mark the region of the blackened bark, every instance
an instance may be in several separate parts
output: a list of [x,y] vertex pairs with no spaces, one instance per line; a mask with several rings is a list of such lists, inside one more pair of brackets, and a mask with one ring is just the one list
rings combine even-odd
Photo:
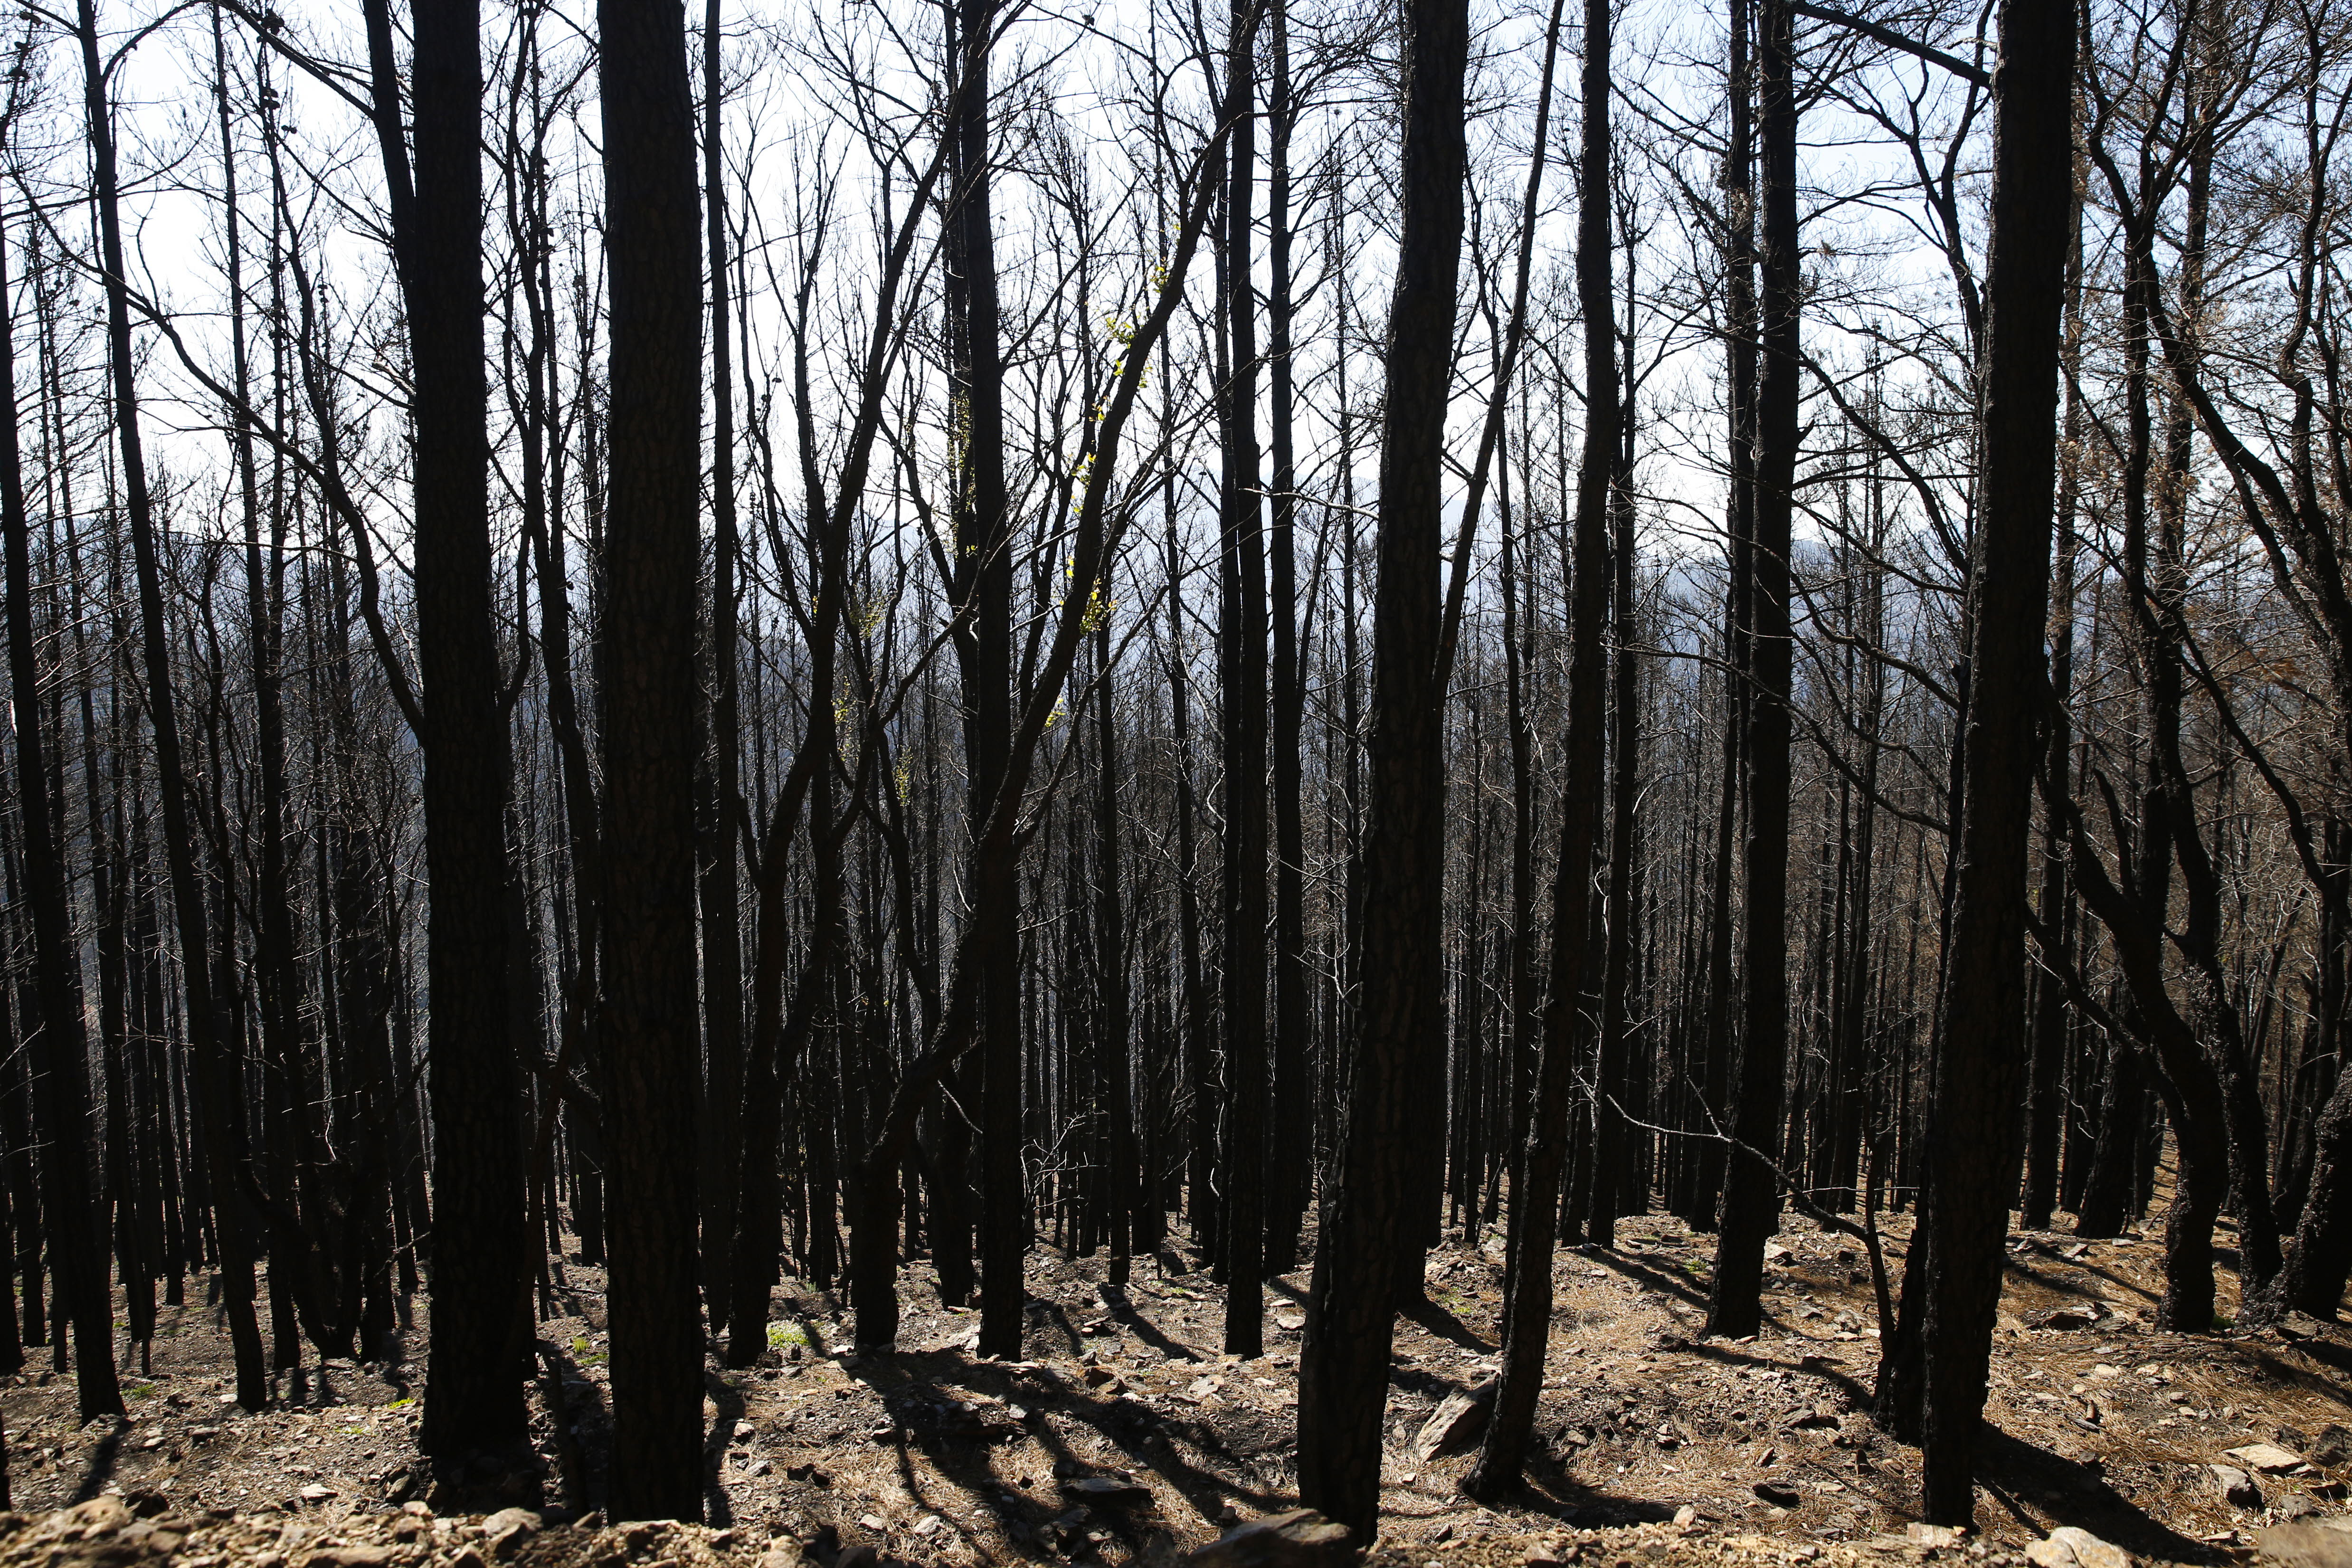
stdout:
[[[960,291],[954,376],[964,421],[959,458],[955,599],[965,622],[957,637],[966,702],[966,751],[975,825],[984,818],[1005,775],[1013,720],[1013,564],[1003,449],[1003,378],[991,178],[990,42],[997,14],[994,0],[956,0],[961,76],[951,124],[955,187],[949,212],[951,288]],[[981,1352],[1017,1357],[1021,1351],[1025,1298],[1026,1193],[1021,1168],[1022,1062],[1018,879],[1009,874],[975,880],[972,921],[987,929],[981,981],[982,1094]]]
[[1394,1282],[1407,1239],[1406,1154],[1422,1111],[1412,1100],[1418,1058],[1438,1047],[1422,1026],[1436,1014],[1443,873],[1439,582],[1444,418],[1463,227],[1464,100],[1468,21],[1465,0],[1410,0],[1405,10],[1402,226],[1386,350],[1367,820],[1362,852],[1360,998],[1337,1158],[1327,1182],[1301,1366],[1298,1426],[1301,1500],[1369,1540],[1376,1516]]
[[700,274],[694,126],[681,0],[601,0],[598,8],[610,306],[609,475],[603,563],[604,848],[609,863],[630,868],[605,886],[606,1139],[610,1155],[610,1303],[614,1444],[611,1509],[615,1519],[701,1517],[702,1327],[696,1290],[696,1092],[699,1064],[694,931],[695,626],[698,558]]
[[703,17],[702,150],[710,330],[712,573],[708,644],[705,793],[698,825],[707,1115],[700,1180],[703,1290],[714,1328],[724,1328],[730,1298],[728,1274],[740,1157],[742,981],[735,825],[740,795],[737,649],[739,632],[735,570],[740,543],[735,488],[734,422],[723,143],[720,0],[707,0]]
[[[1252,239],[1255,167],[1254,115],[1244,114],[1232,130],[1224,208],[1223,310],[1230,365],[1222,401],[1223,467],[1220,508],[1220,673],[1223,766],[1223,1003],[1226,1112],[1221,1259],[1225,1276],[1224,1352],[1252,1357],[1262,1354],[1267,968],[1266,604],[1264,512],[1255,420],[1256,363]],[[1255,0],[1232,0],[1226,68],[1240,91],[1255,96]]]
[[[1731,473],[1727,509],[1726,670],[1722,769],[1708,910],[1705,988],[1706,1005],[1697,1085],[1706,1123],[1714,1131],[1731,1120],[1732,1055],[1737,1046],[1734,962],[1735,848],[1745,776],[1744,749],[1752,640],[1748,622],[1756,471],[1755,431],[1758,355],[1756,318],[1752,0],[1730,0],[1727,75],[1730,122],[1724,180],[1729,221],[1726,245],[1728,396],[1727,441]],[[1722,1142],[1709,1139],[1696,1154],[1687,1218],[1698,1229],[1716,1229],[1727,1160]]]
[[2053,154],[2073,144],[2074,11],[2036,0],[2003,0],[1994,89],[1995,127],[1981,421],[1981,500],[1969,573],[1970,689],[1963,742],[1964,812],[1957,826],[1957,881],[1939,1022],[1926,1214],[1924,1512],[1931,1523],[1973,1523],[1974,1478],[2010,1203],[2015,1190],[2025,1054],[2024,934],[2038,717],[2046,674],[2042,654],[2055,468],[2057,377],[2073,181],[2071,161]]
[[1178,891],[1183,1074],[1189,1091],[1186,1151],[1186,1210],[1196,1246],[1208,1255],[1215,1255],[1218,1211],[1214,1180],[1214,1135],[1218,1098],[1213,1065],[1212,1019],[1204,974],[1198,889],[1197,806],[1192,773],[1190,724],[1190,680],[1184,656],[1183,574],[1177,531],[1174,474],[1171,469],[1163,481],[1165,550],[1169,580],[1170,669]]
[[1271,1277],[1295,1268],[1308,1185],[1312,1135],[1307,1106],[1309,975],[1306,957],[1301,736],[1305,693],[1298,612],[1295,535],[1298,505],[1295,452],[1289,153],[1296,115],[1291,95],[1286,5],[1276,0],[1272,9],[1272,71],[1268,105],[1268,355],[1272,519],[1269,541],[1269,611],[1272,624],[1271,763],[1275,842],[1273,1115],[1265,1198],[1265,1271]]
[[1131,1005],[1127,965],[1127,922],[1119,880],[1118,760],[1109,617],[1103,616],[1095,632],[1095,656],[1097,673],[1095,937],[1096,1051],[1108,1125],[1106,1216],[1108,1221],[1108,1283],[1116,1287],[1128,1284],[1139,1206],[1136,1136],[1130,1075]]
[[1559,809],[1560,842],[1552,896],[1552,963],[1544,1016],[1543,1051],[1527,1134],[1513,1183],[1507,1243],[1508,1295],[1499,1384],[1478,1462],[1462,1484],[1469,1495],[1491,1502],[1519,1481],[1540,1393],[1551,1331],[1553,1254],[1571,1095],[1588,1030],[1584,1010],[1595,908],[1591,882],[1601,807],[1607,719],[1606,620],[1612,582],[1609,561],[1612,481],[1617,472],[1620,415],[1612,279],[1611,7],[1608,0],[1585,0],[1577,278],[1584,335],[1585,432],[1578,478],[1564,780]]
[[[87,1045],[81,977],[54,810],[32,622],[31,565],[18,427],[5,243],[0,243],[0,529],[5,531],[7,628],[25,879],[31,907],[40,1027],[35,1038],[48,1134],[43,1144],[44,1208],[59,1309],[70,1318],[76,1356],[79,1419],[122,1415],[124,1405],[112,1362],[104,1224],[91,1194]],[[153,679],[154,666],[163,661],[160,597],[147,629],[152,704],[159,731],[170,723],[171,688]],[[129,384],[127,317],[116,348],[118,396]],[[142,529],[142,587],[152,582],[152,532]],[[95,24],[87,0],[82,9],[86,60],[94,54]],[[100,89],[93,82],[92,104],[101,117],[105,109]]]
[[1601,989],[1602,1003],[1595,1070],[1598,1096],[1593,1110],[1593,1172],[1586,1220],[1586,1239],[1598,1246],[1613,1247],[1615,1221],[1624,1204],[1622,1169],[1626,1126],[1624,1107],[1631,1055],[1631,988],[1634,958],[1635,885],[1640,876],[1638,804],[1641,737],[1634,569],[1635,532],[1630,474],[1621,462],[1611,499],[1613,530],[1610,564],[1613,580],[1612,624],[1614,634],[1610,749],[1611,763],[1606,948]]
[[[2020,1204],[2022,1228],[2048,1229],[2057,1203],[2063,1075],[2072,1035],[2072,1017],[2055,975],[2039,977],[2031,1040],[2024,1181]],[[2049,681],[2056,700],[2046,713],[2042,766],[2052,776],[2054,794],[2066,795],[2073,733],[2066,714],[2072,691],[2075,544],[2074,516],[2075,479],[2070,463],[2058,479],[2049,640]],[[2055,958],[2060,964],[2071,963],[2075,922],[2063,826],[2053,813],[2044,819],[2039,921],[2058,943]],[[2070,203],[2066,310],[2070,336],[2078,332],[2081,279],[2080,196]],[[2066,430],[2074,433],[2079,415],[2076,392],[2071,382],[2063,389]]]
[[1761,316],[1762,367],[1758,389],[1752,536],[1748,542],[1748,657],[1753,675],[1746,713],[1747,831],[1742,852],[1746,888],[1742,950],[1744,1038],[1738,1059],[1735,1137],[1745,1148],[1728,1155],[1709,1316],[1709,1331],[1736,1339],[1758,1331],[1763,1247],[1776,1223],[1779,1201],[1777,1179],[1767,1161],[1778,1159],[1788,1039],[1786,895],[1790,803],[1790,552],[1799,413],[1801,268],[1795,186],[1797,124],[1792,15],[1787,0],[1760,0],[1757,52],[1762,184]]
[[414,570],[423,732],[425,843],[430,889],[426,937],[429,1087],[435,1132],[434,1310],[421,1447],[444,1463],[524,1441],[528,1427],[517,1332],[528,1310],[521,1090],[509,1025],[509,856],[504,817],[511,774],[509,736],[491,672],[498,668],[491,607],[479,119],[483,90],[478,0],[414,0],[414,176],[400,126],[398,73],[387,0],[365,0],[373,121],[386,174],[395,259],[406,306],[415,388]]

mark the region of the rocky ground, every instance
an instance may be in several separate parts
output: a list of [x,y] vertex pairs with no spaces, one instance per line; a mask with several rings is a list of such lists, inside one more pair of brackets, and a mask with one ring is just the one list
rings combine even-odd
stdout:
[[[964,1568],[1018,1560],[1117,1563],[1169,1558],[1296,1504],[1295,1385],[1304,1274],[1271,1282],[1268,1356],[1247,1363],[1217,1354],[1223,1300],[1178,1249],[1139,1263],[1125,1290],[1104,1286],[1104,1259],[1033,1253],[1026,1360],[977,1359],[975,1312],[940,1307],[925,1271],[911,1270],[898,1353],[854,1356],[844,1302],[804,1288],[780,1299],[763,1365],[709,1374],[707,1527],[600,1529],[608,1435],[601,1271],[570,1263],[541,1333],[561,1381],[561,1442],[552,1377],[536,1392],[538,1464],[486,1468],[454,1489],[413,1465],[423,1337],[422,1304],[392,1365],[314,1364],[280,1376],[278,1405],[250,1415],[231,1404],[227,1345],[204,1306],[166,1309],[148,1373],[126,1375],[130,1422],[76,1426],[71,1379],[45,1370],[13,1379],[3,1394],[16,1516],[0,1516],[0,1568],[167,1555],[194,1568],[472,1568],[511,1560],[530,1568],[707,1568],[706,1561],[771,1559],[767,1568],[873,1568],[863,1556]],[[2352,1331],[2300,1319],[2263,1336],[2189,1338],[2150,1330],[2160,1260],[2154,1238],[2084,1243],[2047,1233],[2015,1236],[1987,1411],[1993,1426],[1978,1537],[1958,1542],[1911,1528],[1918,1455],[1881,1435],[1863,1412],[1877,1357],[1872,1289],[1854,1242],[1797,1223],[1774,1243],[1764,1333],[1735,1343],[1701,1336],[1710,1239],[1654,1215],[1622,1226],[1618,1249],[1560,1254],[1556,1337],[1529,1488],[1512,1506],[1482,1509],[1456,1491],[1479,1411],[1465,1398],[1494,1369],[1501,1244],[1450,1245],[1431,1256],[1427,1309],[1399,1323],[1379,1561],[1394,1568],[1513,1568],[1552,1562],[1649,1568],[1703,1559],[1790,1564],[1954,1558],[2055,1568],[2113,1568],[2045,1539],[2068,1527],[2142,1559],[2211,1563],[2247,1555],[2263,1526],[2345,1514],[2352,1465]]]

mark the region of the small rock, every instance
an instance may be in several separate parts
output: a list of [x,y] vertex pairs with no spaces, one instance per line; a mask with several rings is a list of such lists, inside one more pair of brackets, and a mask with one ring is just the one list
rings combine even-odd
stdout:
[[1310,1510],[1300,1509],[1241,1524],[1224,1531],[1215,1541],[1187,1554],[1184,1562],[1192,1568],[1340,1568],[1353,1557],[1353,1540],[1348,1529]]
[[2225,1451],[2225,1458],[2235,1460],[2247,1468],[2260,1474],[2278,1474],[2294,1469],[2305,1463],[2302,1456],[2273,1444],[2257,1443]]
[[2322,1428],[2310,1447],[2309,1458],[2313,1463],[2330,1468],[2341,1468],[2352,1462],[2352,1431],[2340,1425],[2331,1423]]
[[1116,1506],[1149,1502],[1150,1496],[1148,1489],[1134,1482],[1112,1477],[1088,1476],[1065,1481],[1061,1489],[1066,1495],[1083,1502],[1099,1505]]
[[318,1502],[327,1500],[335,1495],[331,1488],[314,1482],[300,1488],[298,1495],[303,1502]]
[[1698,1520],[1698,1511],[1695,1505],[1686,1503],[1677,1509],[1673,1519],[1673,1523],[1678,1527],[1687,1528],[1696,1524]]
[[2258,1561],[2285,1568],[2352,1568],[2352,1533],[2305,1523],[2291,1523],[2261,1530],[2254,1536]]
[[1293,1311],[1279,1311],[1274,1314],[1274,1321],[1278,1328],[1286,1331],[1298,1331],[1304,1329],[1306,1322],[1305,1314]]
[[944,1521],[937,1514],[927,1514],[914,1526],[914,1533],[919,1536],[927,1537],[935,1533],[944,1527]]
[[2029,1316],[2026,1321],[2030,1327],[2051,1332],[2076,1331],[2091,1328],[2098,1321],[2100,1315],[2094,1306],[2070,1304],[2051,1309]]
[[1476,1439],[1491,1413],[1496,1383],[1491,1380],[1467,1394],[1456,1393],[1443,1402],[1421,1429],[1413,1443],[1416,1457],[1424,1462],[1445,1454],[1462,1451]]
[[2308,1496],[2297,1493],[2290,1493],[2281,1499],[2274,1507],[2274,1514],[2284,1521],[2308,1518],[2320,1513],[2319,1504]]
[[802,1543],[793,1536],[788,1534],[778,1536],[770,1542],[759,1561],[758,1568],[805,1568],[806,1557]]
[[859,1517],[857,1522],[861,1528],[876,1533],[885,1532],[887,1528],[887,1522],[877,1515],[868,1513]]
[[522,1544],[539,1532],[542,1521],[539,1513],[518,1507],[509,1507],[489,1515],[483,1522],[483,1541],[492,1558],[503,1561],[511,1556]]
[[1912,1544],[1929,1549],[1944,1549],[1958,1545],[1962,1539],[1962,1531],[1953,1527],[1912,1521],[1906,1526],[1906,1538]]
[[390,1548],[380,1545],[341,1545],[321,1548],[310,1553],[304,1561],[309,1568],[388,1568],[394,1555]]
[[132,1522],[132,1516],[129,1508],[120,1496],[105,1495],[77,1505],[64,1513],[63,1519],[69,1529],[80,1531],[75,1538],[86,1540],[112,1533],[127,1527]]
[[2025,1549],[2025,1557],[2038,1568],[2131,1568],[2131,1558],[2123,1550],[2077,1527],[2066,1526],[2053,1531],[2047,1539],[2029,1544]]
[[2245,1470],[2233,1466],[2215,1464],[2209,1467],[2218,1490],[2229,1505],[2242,1510],[2258,1510],[2263,1506],[2263,1494],[2252,1476]]

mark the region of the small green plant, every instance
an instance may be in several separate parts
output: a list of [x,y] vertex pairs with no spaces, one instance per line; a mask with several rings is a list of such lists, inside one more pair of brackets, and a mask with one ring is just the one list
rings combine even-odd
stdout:
[[785,1321],[775,1321],[769,1324],[767,1330],[767,1342],[772,1350],[797,1346],[805,1348],[810,1342],[807,1331],[800,1324]]
[[2213,1316],[2213,1331],[2217,1332],[2225,1332],[2233,1329],[2234,1320],[2231,1314],[2217,1310]]
[[591,1343],[585,1337],[576,1336],[571,1342],[570,1347],[574,1354],[586,1354],[591,1349]]

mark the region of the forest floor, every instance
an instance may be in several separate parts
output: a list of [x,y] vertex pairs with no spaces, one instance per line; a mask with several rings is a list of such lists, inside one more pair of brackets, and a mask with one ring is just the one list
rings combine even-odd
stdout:
[[[602,1270],[569,1263],[542,1335],[562,1364],[572,1443],[560,1449],[542,1391],[533,1395],[541,1473],[477,1476],[465,1502],[428,1486],[412,1461],[422,1382],[423,1305],[404,1326],[407,1359],[388,1365],[317,1364],[279,1376],[280,1404],[253,1415],[234,1407],[227,1342],[205,1307],[164,1308],[150,1373],[124,1375],[131,1420],[77,1426],[71,1377],[45,1370],[11,1378],[1,1398],[17,1510],[129,1508],[106,1529],[0,1518],[0,1564],[66,1563],[58,1533],[116,1541],[97,1561],[135,1563],[120,1526],[142,1515],[192,1568],[254,1558],[261,1568],[483,1568],[483,1554],[526,1568],[680,1567],[765,1552],[771,1568],[793,1568],[801,1546],[820,1568],[874,1568],[870,1558],[962,1568],[1009,1562],[1145,1563],[1209,1542],[1226,1525],[1296,1507],[1295,1388],[1305,1273],[1269,1281],[1267,1356],[1245,1363],[1220,1354],[1223,1295],[1178,1247],[1137,1263],[1129,1288],[1105,1288],[1106,1258],[1034,1250],[1025,1361],[977,1358],[977,1311],[940,1307],[926,1267],[908,1270],[900,1352],[855,1356],[845,1301],[804,1288],[781,1293],[765,1365],[709,1373],[707,1528],[482,1532],[478,1510],[509,1501],[543,1510],[548,1526],[591,1512],[603,1495],[608,1438]],[[1980,1537],[1960,1547],[1910,1534],[1919,1455],[1883,1436],[1864,1412],[1877,1358],[1872,1285],[1854,1241],[1791,1220],[1769,1255],[1765,1331],[1749,1342],[1702,1335],[1711,1239],[1650,1215],[1621,1225],[1617,1249],[1560,1252],[1554,1343],[1528,1489],[1512,1506],[1484,1509],[1455,1489],[1471,1454],[1435,1445],[1431,1415],[1494,1372],[1502,1245],[1445,1245],[1429,1257],[1427,1310],[1398,1322],[1379,1559],[1393,1568],[1508,1568],[1579,1561],[1612,1568],[1705,1560],[1822,1564],[1961,1555],[1998,1568],[2057,1526],[2074,1525],[2147,1560],[2215,1563],[2241,1557],[2262,1524],[2344,1514],[2352,1449],[2352,1329],[2298,1319],[2283,1332],[2192,1339],[2150,1329],[2162,1261],[2154,1235],[2086,1243],[2055,1233],[2014,1234],[1991,1376]],[[1898,1270],[1908,1218],[1888,1225],[1889,1269]],[[2249,1472],[2233,1502],[2213,1465]]]

